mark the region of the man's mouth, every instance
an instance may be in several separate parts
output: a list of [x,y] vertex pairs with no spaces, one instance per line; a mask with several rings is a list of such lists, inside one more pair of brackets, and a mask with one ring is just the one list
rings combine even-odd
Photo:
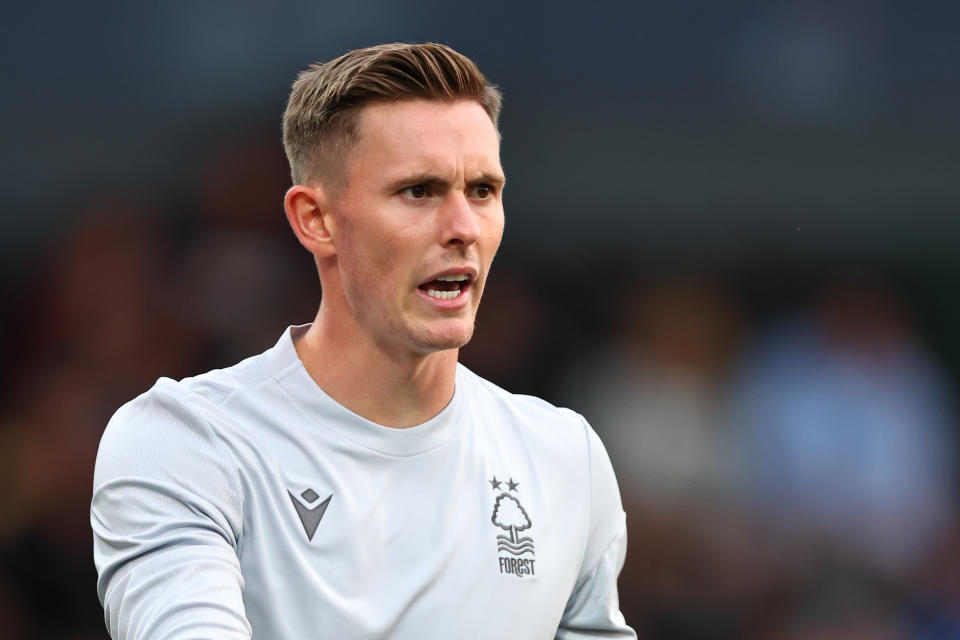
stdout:
[[457,297],[464,293],[469,287],[472,281],[471,277],[467,274],[461,274],[457,275],[451,275],[441,276],[435,279],[419,285],[419,288],[429,296],[436,299],[443,300],[449,300]]

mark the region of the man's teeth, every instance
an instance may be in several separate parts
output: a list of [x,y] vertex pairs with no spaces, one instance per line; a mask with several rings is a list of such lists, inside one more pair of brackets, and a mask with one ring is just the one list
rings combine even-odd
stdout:
[[426,291],[428,295],[436,298],[445,300],[454,298],[461,294],[461,290],[447,291],[439,291],[431,289],[427,289]]
[[428,286],[422,286],[422,289],[431,297],[441,300],[449,300],[458,297],[463,291],[466,282],[470,280],[470,276],[466,274],[459,274],[455,275],[446,275],[437,277],[433,282],[442,283],[458,283],[454,289],[450,290],[448,286],[444,286],[441,290],[435,289]]

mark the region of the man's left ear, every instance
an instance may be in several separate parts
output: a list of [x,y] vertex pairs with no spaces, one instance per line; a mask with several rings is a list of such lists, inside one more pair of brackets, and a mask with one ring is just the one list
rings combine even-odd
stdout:
[[285,193],[284,206],[287,218],[295,234],[302,245],[317,258],[330,257],[336,253],[329,201],[322,188],[303,185],[294,185]]

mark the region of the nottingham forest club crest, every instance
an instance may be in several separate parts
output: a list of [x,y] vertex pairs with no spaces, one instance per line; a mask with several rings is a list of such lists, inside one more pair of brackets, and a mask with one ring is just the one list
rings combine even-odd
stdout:
[[[519,494],[519,482],[515,482],[511,476],[507,482],[498,480],[495,475],[489,482],[493,490],[500,493],[494,499],[491,522],[506,533],[496,535],[500,573],[513,575],[519,577],[535,575],[535,565],[534,541],[528,536],[521,535],[532,526],[532,521],[516,494]],[[506,492],[502,489],[506,484]]]

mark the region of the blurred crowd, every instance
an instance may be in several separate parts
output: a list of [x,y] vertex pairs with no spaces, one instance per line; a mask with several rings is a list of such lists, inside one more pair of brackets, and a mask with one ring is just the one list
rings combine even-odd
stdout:
[[[552,265],[510,249],[497,260],[473,341],[463,352],[464,364],[512,391],[537,394],[583,413],[605,441],[619,479],[629,522],[629,554],[621,580],[621,607],[642,639],[927,639],[960,637],[960,529],[957,522],[957,393],[952,373],[921,333],[908,296],[883,274],[845,268],[801,280],[803,286],[771,294],[746,285],[752,270],[646,269],[628,256]],[[4,278],[3,346],[0,441],[0,636],[14,638],[104,638],[104,625],[96,594],[88,511],[94,462],[100,434],[114,410],[164,376],[179,378],[237,361],[272,345],[286,325],[311,321],[321,294],[310,258],[287,229],[280,202],[289,177],[275,139],[235,139],[211,159],[194,187],[156,204],[109,194],[89,196],[69,228],[57,229],[29,266]]]
[[955,478],[957,417],[946,377],[912,330],[908,311],[890,290],[876,281],[838,276],[805,306],[755,325],[715,282],[688,278],[657,283],[637,297],[620,298],[616,315],[618,326],[607,346],[567,369],[563,396],[587,414],[605,441],[621,483],[629,521],[630,559],[621,580],[623,606],[644,638],[866,639],[960,637],[955,560],[957,544]]

